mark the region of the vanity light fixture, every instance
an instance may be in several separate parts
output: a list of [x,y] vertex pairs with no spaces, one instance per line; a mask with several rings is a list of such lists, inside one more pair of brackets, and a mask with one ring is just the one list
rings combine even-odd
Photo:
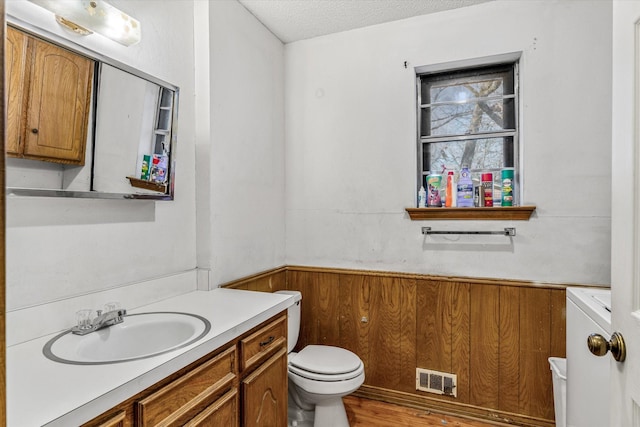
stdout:
[[103,0],[28,0],[54,13],[56,17],[57,22],[76,33],[85,35],[95,32],[125,46],[129,46],[138,43],[141,39],[141,29],[140,22]]

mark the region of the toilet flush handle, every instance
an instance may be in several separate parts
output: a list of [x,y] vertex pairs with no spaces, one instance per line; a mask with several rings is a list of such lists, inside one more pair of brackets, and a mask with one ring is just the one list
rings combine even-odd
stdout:
[[587,339],[587,345],[592,354],[599,356],[605,356],[610,350],[614,359],[619,362],[623,362],[626,357],[626,346],[622,335],[618,332],[614,332],[612,335],[610,340],[608,342],[602,335],[595,333],[590,335]]

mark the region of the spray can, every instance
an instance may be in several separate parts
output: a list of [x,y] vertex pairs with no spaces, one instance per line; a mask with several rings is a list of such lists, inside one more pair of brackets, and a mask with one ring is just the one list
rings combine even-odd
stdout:
[[501,173],[502,185],[502,194],[501,199],[502,201],[501,206],[513,206],[514,175],[514,168],[510,167],[502,169]]
[[141,168],[141,172],[140,179],[145,180],[149,180],[150,168],[151,159],[150,155],[143,155],[143,159]]
[[481,183],[480,198],[481,206],[488,207],[493,207],[493,173],[483,173],[481,176]]

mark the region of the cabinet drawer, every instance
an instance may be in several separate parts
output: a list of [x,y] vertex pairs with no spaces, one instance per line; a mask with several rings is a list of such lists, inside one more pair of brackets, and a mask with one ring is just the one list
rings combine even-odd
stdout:
[[125,410],[121,410],[116,413],[106,418],[104,418],[100,421],[94,423],[93,421],[89,423],[82,425],[84,426],[99,427],[124,427],[130,425],[130,421],[127,417],[127,414]]
[[185,427],[198,427],[211,426],[238,427],[238,392],[236,388],[234,388],[228,392],[186,424]]
[[278,349],[284,345],[286,348],[287,326],[287,319],[285,314],[278,318],[249,336],[240,341],[241,367],[243,371],[251,368]]
[[230,348],[152,394],[136,403],[137,426],[181,426],[214,402],[219,395],[230,389],[235,377],[235,346]]

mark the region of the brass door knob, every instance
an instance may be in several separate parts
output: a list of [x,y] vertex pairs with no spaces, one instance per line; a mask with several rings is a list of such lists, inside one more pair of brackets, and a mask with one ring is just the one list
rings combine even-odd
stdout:
[[610,350],[614,359],[619,362],[623,362],[626,357],[626,346],[623,338],[621,334],[615,331],[612,335],[610,340],[608,342],[601,334],[591,334],[587,339],[587,345],[592,354],[599,356],[605,356]]

